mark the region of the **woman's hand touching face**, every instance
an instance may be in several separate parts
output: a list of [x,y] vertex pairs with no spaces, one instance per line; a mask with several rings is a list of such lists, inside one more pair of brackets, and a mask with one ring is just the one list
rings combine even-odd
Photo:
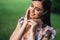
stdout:
[[30,16],[29,14],[30,18],[34,18],[33,19],[41,17],[41,16],[43,12],[43,7],[42,2],[38,1],[32,1],[32,3],[30,7]]
[[29,19],[30,8],[28,8],[25,15],[25,21]]

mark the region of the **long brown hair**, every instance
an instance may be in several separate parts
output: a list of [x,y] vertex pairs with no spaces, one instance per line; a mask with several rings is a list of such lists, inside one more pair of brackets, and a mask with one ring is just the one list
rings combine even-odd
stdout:
[[45,15],[43,17],[43,22],[48,25],[51,26],[50,15],[51,3],[51,1],[49,0],[31,0],[34,1],[41,1],[43,6],[44,11],[47,11]]

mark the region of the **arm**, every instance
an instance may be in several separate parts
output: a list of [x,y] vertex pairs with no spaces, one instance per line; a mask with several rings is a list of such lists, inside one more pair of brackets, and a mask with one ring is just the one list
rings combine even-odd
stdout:
[[35,40],[34,36],[34,32],[33,31],[29,32],[31,33],[30,38],[31,40]]
[[19,23],[18,23],[16,28],[10,37],[10,40],[18,39],[16,37],[17,34],[18,36],[17,32],[20,30],[20,26]]
[[[20,29],[20,27],[19,23],[18,23],[16,28],[10,38],[10,40],[20,40],[23,33],[25,29],[26,25],[26,23],[24,23],[24,24]],[[28,8],[25,16],[25,20],[24,18],[25,22],[28,18],[27,19],[29,12],[28,14],[29,9]]]
[[24,31],[26,26],[26,22],[22,25],[21,29],[19,24],[20,23],[18,23],[16,28],[10,38],[10,40],[20,40],[22,35]]

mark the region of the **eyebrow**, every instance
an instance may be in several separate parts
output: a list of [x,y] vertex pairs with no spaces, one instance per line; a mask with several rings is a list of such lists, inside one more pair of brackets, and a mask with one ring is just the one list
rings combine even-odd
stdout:
[[35,7],[36,9],[43,10],[41,8]]
[[36,7],[34,8],[41,9],[37,7]]

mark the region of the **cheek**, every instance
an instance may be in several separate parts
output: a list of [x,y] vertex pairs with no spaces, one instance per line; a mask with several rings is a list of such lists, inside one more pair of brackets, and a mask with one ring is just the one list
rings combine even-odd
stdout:
[[43,14],[39,12],[35,12],[35,14],[38,18],[39,17]]
[[36,11],[34,12],[38,15],[42,15],[44,13],[40,11],[41,12],[38,11]]
[[36,15],[40,15],[40,12],[36,11],[35,12]]

